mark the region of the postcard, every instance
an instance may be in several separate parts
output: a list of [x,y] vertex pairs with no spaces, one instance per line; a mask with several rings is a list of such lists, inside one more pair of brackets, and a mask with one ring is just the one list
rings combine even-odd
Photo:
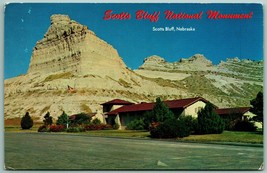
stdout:
[[5,5],[4,26],[4,161],[6,170],[201,170],[263,170],[263,12],[263,4],[251,3],[230,4],[214,3],[204,4],[196,3],[44,3],[10,3]]

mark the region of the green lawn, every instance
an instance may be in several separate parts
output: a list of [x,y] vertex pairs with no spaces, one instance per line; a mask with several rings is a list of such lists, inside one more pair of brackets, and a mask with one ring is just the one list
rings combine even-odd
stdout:
[[89,131],[85,132],[85,134],[95,136],[113,137],[123,137],[130,138],[128,137],[133,138],[131,137],[136,138],[149,138],[148,135],[149,137],[149,133],[148,131],[144,131],[128,130],[100,130],[98,131]]
[[[187,137],[177,139],[178,141],[203,142],[225,142],[244,143],[248,143],[263,144],[263,134],[262,134],[258,132],[241,132],[229,131],[225,131],[221,134],[217,134],[197,135],[191,135]],[[95,136],[112,137],[135,138],[145,138],[149,139],[149,132],[145,131],[125,130],[98,130],[94,131],[90,131],[78,133],[74,134],[83,135]],[[32,129],[28,130],[22,130],[20,127],[16,126],[9,126],[5,127],[5,132],[30,132],[37,133],[37,131],[38,127],[33,127]],[[67,132],[63,132],[61,133],[65,133]]]
[[187,137],[178,140],[184,141],[188,141],[203,142],[233,142],[250,143],[254,143],[263,144],[263,134],[262,134],[258,132],[243,132],[229,131],[225,131],[221,134],[216,134],[198,135],[191,135]]
[[34,126],[30,129],[24,130],[19,126],[14,126],[16,125],[10,126],[12,125],[8,126],[4,126],[6,127],[4,128],[6,132],[37,132],[39,126]]

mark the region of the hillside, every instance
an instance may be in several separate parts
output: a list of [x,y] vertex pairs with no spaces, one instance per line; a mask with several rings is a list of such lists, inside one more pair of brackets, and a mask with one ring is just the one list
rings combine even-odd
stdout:
[[207,59],[204,55],[198,54],[188,58],[182,58],[178,61],[173,63],[166,62],[163,57],[153,56],[149,57],[144,60],[144,64],[139,67],[135,72],[140,75],[156,80],[161,80],[161,82],[169,83],[173,85],[173,87],[182,88],[188,92],[186,93],[201,95],[212,100],[216,98],[219,106],[249,106],[249,100],[254,97],[257,92],[263,90],[263,62],[259,62],[248,60],[240,60],[237,58],[227,59],[227,62],[222,61],[217,65],[213,65],[211,61]]
[[[170,63],[157,56],[152,56],[145,59],[143,65],[138,69],[133,71],[127,68],[116,49],[106,42],[97,37],[93,31],[89,30],[87,26],[82,25],[65,15],[53,15],[51,18],[51,24],[43,38],[37,42],[32,54],[27,74],[12,78],[4,81],[5,92],[4,105],[4,115],[6,119],[21,117],[29,110],[30,115],[35,117],[41,121],[46,111],[50,111],[51,115],[55,117],[59,116],[63,110],[69,115],[81,112],[95,112],[102,113],[101,103],[117,98],[134,102],[149,101],[153,101],[159,96],[163,99],[174,99],[201,96],[209,100],[220,107],[237,106],[248,106],[250,101],[263,87],[263,62],[253,62],[248,60],[230,59],[217,65],[213,65],[211,61],[205,58],[203,55],[197,54],[189,58],[183,58],[176,62]],[[74,91],[70,92],[68,86],[74,88]]]

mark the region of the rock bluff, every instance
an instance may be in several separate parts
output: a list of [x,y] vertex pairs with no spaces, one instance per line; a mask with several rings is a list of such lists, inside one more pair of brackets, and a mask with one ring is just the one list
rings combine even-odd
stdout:
[[[94,32],[88,30],[87,26],[82,25],[75,21],[70,19],[67,15],[56,14],[51,16],[51,24],[44,36],[44,38],[37,42],[32,54],[28,72],[32,74],[37,73],[45,74],[49,73],[68,72],[81,75],[90,74],[95,74],[105,76],[107,73],[110,76],[121,76],[123,71],[126,67],[121,58],[113,47],[96,36]],[[115,71],[112,69],[118,69]]]

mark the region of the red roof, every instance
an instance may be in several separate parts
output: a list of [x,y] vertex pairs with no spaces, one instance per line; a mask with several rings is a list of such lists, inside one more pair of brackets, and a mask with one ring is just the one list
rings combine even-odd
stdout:
[[101,104],[102,105],[129,105],[134,104],[134,103],[119,99],[115,99]]
[[[198,101],[202,101],[206,103],[210,102],[205,99],[201,97],[197,97],[195,98],[191,98],[176,100],[164,101],[165,105],[166,103],[167,105],[170,109],[175,108],[183,108],[183,109],[197,102]],[[217,107],[215,104],[214,106],[217,108]]]
[[[127,105],[114,110],[106,114],[109,115],[115,115],[119,113],[132,112],[147,111],[152,110],[155,104],[156,103],[140,103],[142,104],[137,104]],[[208,101],[201,97],[198,97],[194,98],[189,98],[185,99],[175,100],[164,101],[165,104],[171,109],[183,109],[189,106],[198,101],[202,101],[207,103]]]
[[243,114],[250,110],[250,107],[239,107],[237,108],[228,108],[216,109],[215,112],[219,115],[227,115],[235,113],[241,113]]
[[109,115],[115,115],[122,112],[134,112],[143,111],[152,110],[154,106],[154,103],[143,103],[139,104],[127,105],[114,110],[106,114]]

